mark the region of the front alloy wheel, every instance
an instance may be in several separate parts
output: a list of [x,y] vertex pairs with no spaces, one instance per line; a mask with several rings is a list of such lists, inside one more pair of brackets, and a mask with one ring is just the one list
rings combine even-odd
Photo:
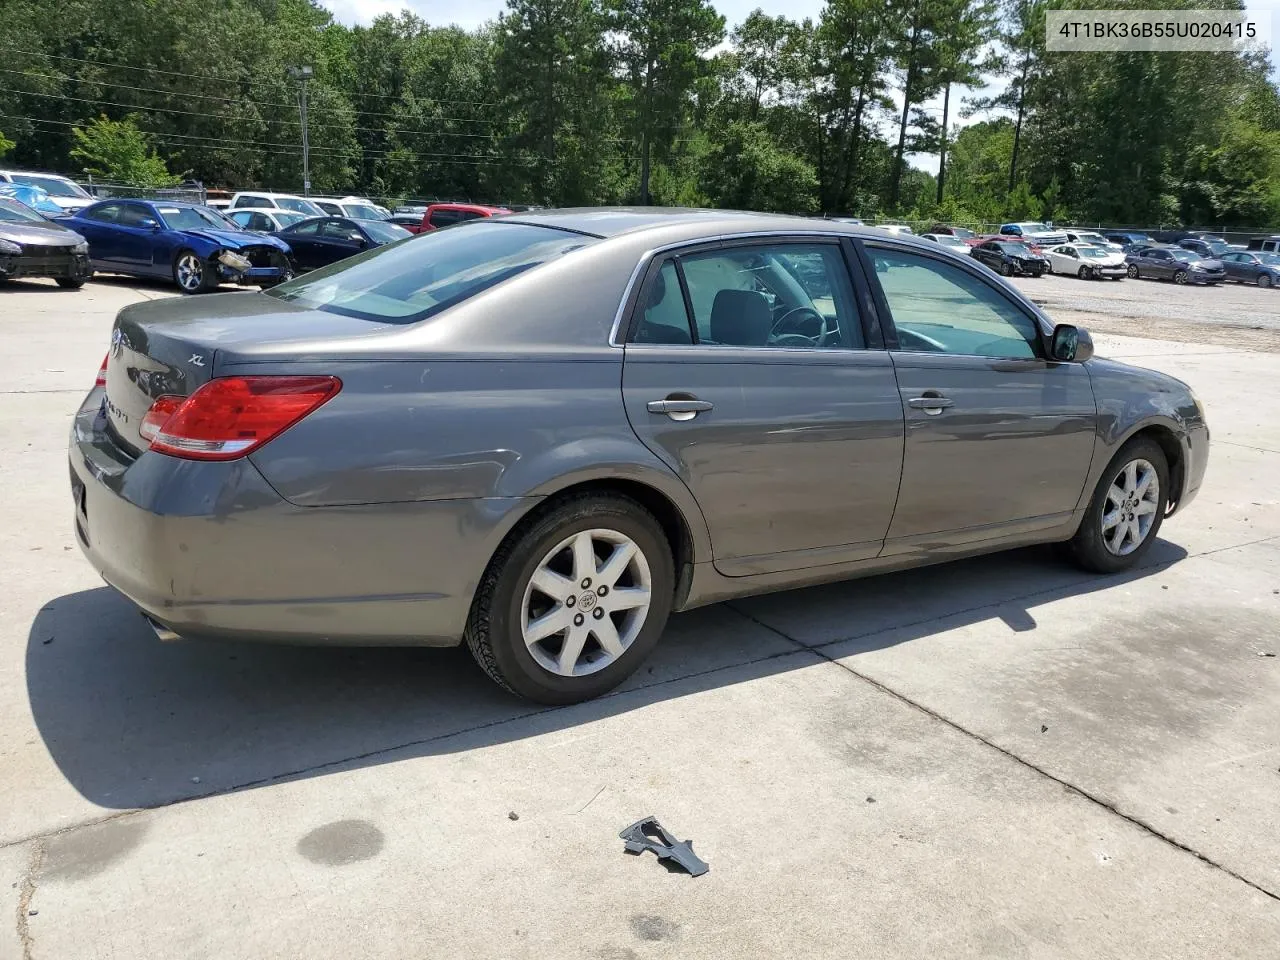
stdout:
[[1163,448],[1149,437],[1139,437],[1129,442],[1115,455],[1100,478],[1080,526],[1066,547],[1074,559],[1086,569],[1101,573],[1114,573],[1130,568],[1139,562],[1155,541],[1166,511],[1169,488],[1169,464]]
[[1188,280],[1188,275],[1186,271],[1182,270],[1177,270],[1174,274],[1172,279],[1175,284],[1185,285]]
[[205,289],[207,285],[206,273],[208,269],[198,255],[191,251],[182,251],[176,260],[174,270],[174,277],[177,284],[183,293],[188,294],[198,293]]
[[1144,459],[1137,458],[1128,462],[1115,478],[1106,493],[1104,511],[1100,520],[1103,541],[1108,551],[1117,556],[1126,556],[1139,548],[1149,535],[1159,507],[1161,490],[1159,477],[1153,464]]

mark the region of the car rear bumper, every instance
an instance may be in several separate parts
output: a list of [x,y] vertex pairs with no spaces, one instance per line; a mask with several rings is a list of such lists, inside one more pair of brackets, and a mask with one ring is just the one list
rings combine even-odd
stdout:
[[461,638],[474,590],[498,542],[535,500],[520,498],[467,499],[333,507],[297,507],[282,499],[248,460],[196,463],[147,452],[134,460],[113,440],[101,411],[103,391],[95,388],[74,419],[69,450],[76,536],[83,552],[107,583],[133,601],[148,618],[179,635],[342,645],[417,644],[435,646],[455,645]]
[[84,280],[92,275],[92,267],[87,255],[66,253],[67,254],[19,255],[0,254],[0,278],[8,279],[31,278],[46,278]]

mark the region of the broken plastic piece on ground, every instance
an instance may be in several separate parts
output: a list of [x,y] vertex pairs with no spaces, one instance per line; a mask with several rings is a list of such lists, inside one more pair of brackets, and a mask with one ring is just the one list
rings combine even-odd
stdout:
[[625,828],[619,835],[625,842],[625,848],[629,853],[640,854],[647,850],[653,851],[660,860],[672,860],[693,876],[699,876],[708,872],[710,866],[693,852],[691,841],[679,841],[663,827],[653,816],[642,819]]

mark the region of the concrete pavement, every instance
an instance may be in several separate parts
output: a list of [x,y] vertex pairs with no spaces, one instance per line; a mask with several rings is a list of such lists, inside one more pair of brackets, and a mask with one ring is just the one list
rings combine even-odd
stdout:
[[[114,308],[167,290],[113,282],[70,294],[29,283],[0,293],[0,441],[7,452],[0,516],[0,891],[0,957],[633,957],[1273,957],[1280,938],[1280,656],[1280,591],[1280,431],[1259,402],[1280,372],[1280,356],[1219,346],[1099,336],[1099,352],[1174,373],[1191,383],[1207,405],[1215,442],[1209,477],[1198,500],[1168,523],[1146,569],[1117,578],[1086,576],[1039,549],[723,605],[676,617],[651,663],[619,693],[580,707],[548,711],[509,699],[485,680],[463,651],[335,650],[156,642],[130,607],[100,583],[73,545],[66,488],[65,429],[104,352]],[[696,881],[622,852],[617,830],[650,812],[695,846],[712,871]]]

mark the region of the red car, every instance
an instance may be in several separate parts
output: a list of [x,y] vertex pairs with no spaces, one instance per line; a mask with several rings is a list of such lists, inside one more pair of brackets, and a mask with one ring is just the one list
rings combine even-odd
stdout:
[[422,218],[421,225],[417,232],[427,232],[464,221],[510,213],[507,208],[465,203],[437,203],[428,206]]

